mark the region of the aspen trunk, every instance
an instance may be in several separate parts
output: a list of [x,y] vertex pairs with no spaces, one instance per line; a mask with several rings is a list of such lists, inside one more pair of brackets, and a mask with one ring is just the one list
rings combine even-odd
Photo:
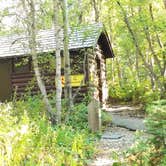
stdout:
[[118,58],[116,58],[116,64],[118,76],[119,84],[122,89],[122,74],[119,62]]
[[[146,38],[147,42],[148,42],[149,48],[150,50],[152,55],[153,55],[155,62],[159,69],[162,76],[162,68],[161,63],[155,52],[154,48],[153,47],[152,36],[150,35],[149,28],[147,25],[144,25],[143,28]],[[141,21],[143,22],[141,14],[142,9],[143,8],[139,7],[139,16]]]
[[95,12],[95,22],[99,22],[99,12],[98,5],[96,1],[97,0],[92,0],[93,7]]
[[69,37],[68,30],[69,28],[68,17],[67,0],[63,0],[63,14],[64,30],[64,57],[65,65],[64,69],[65,81],[65,86],[64,91],[65,89],[65,94],[66,106],[68,110],[72,110],[73,105],[72,96],[71,79],[70,75],[71,75],[70,63],[69,50]]
[[164,6],[166,10],[166,0],[163,0]]
[[136,53],[135,61],[136,61],[135,67],[137,75],[136,76],[137,80],[140,81],[139,76],[140,75],[139,72],[139,56],[137,50]]
[[57,114],[56,119],[57,117],[56,121],[58,125],[59,124],[61,123],[61,113],[62,107],[61,103],[62,91],[61,72],[61,61],[60,48],[61,40],[60,36],[59,15],[59,3],[58,5],[57,0],[53,0],[54,6],[54,22],[55,36],[56,50],[55,54],[56,60],[56,75],[55,79],[56,91],[56,108]]
[[[163,94],[165,93],[166,89],[165,79],[166,75],[166,57],[164,52],[165,48],[165,47],[162,42],[158,33],[157,34],[157,29],[155,25],[154,20],[153,11],[152,4],[149,4],[149,12],[152,20],[154,24],[153,25],[155,31],[157,42],[162,51],[163,58],[162,56],[163,65],[162,69],[161,74],[163,78],[162,77],[163,81],[162,79],[164,91]],[[163,1],[165,5],[165,10],[166,8],[166,0]]]
[[83,20],[83,15],[82,4],[83,6],[82,0],[78,0],[78,6],[80,10],[78,18],[78,24],[81,24]]
[[[29,15],[28,33],[29,31],[29,42],[30,52],[32,57],[33,67],[34,65],[34,70],[38,85],[42,95],[44,103],[49,114],[51,118],[51,121],[54,122],[54,112],[53,114],[52,109],[48,99],[46,90],[43,80],[42,82],[41,74],[39,69],[37,56],[36,45],[36,28],[35,11],[35,7],[34,0],[30,0],[29,5],[29,7],[30,11],[28,12],[29,11],[25,9],[28,18]],[[26,8],[25,3],[25,1],[23,0],[23,4],[24,8]]]
[[136,50],[139,54],[142,60],[144,65],[148,71],[149,73],[149,77],[150,75],[151,79],[153,78],[155,79],[155,83],[156,81],[161,88],[161,85],[156,74],[154,72],[152,66],[147,63],[143,54],[139,46],[138,41],[134,32],[130,25],[130,23],[127,16],[126,12],[119,1],[117,1],[117,3],[121,9],[122,13],[123,13],[124,21],[127,27],[129,32],[131,35],[131,37],[133,41],[136,48]]

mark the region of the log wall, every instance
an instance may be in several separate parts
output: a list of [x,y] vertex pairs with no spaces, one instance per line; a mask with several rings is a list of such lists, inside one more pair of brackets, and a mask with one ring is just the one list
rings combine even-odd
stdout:
[[[91,97],[103,104],[104,104],[107,99],[108,95],[108,91],[106,77],[106,60],[101,49],[99,45],[98,45],[94,48],[89,48],[84,50],[84,58],[85,56],[84,61],[85,61],[84,66],[82,63],[84,70],[83,72],[85,76],[86,87],[85,85],[80,87],[72,87],[75,101],[81,101],[84,95],[90,94]],[[13,72],[11,76],[12,92],[12,94],[16,94],[16,96],[22,96],[29,92],[29,95],[35,95],[40,94],[35,77],[33,72],[17,73]],[[46,87],[47,93],[55,93],[55,73],[51,74],[48,74],[48,73],[43,75],[44,81]],[[64,91],[62,95],[64,98]],[[77,93],[76,97],[75,93]]]
[[107,83],[106,68],[106,60],[104,55],[103,54],[102,49],[101,51],[99,44],[95,49],[96,57],[98,57],[100,65],[100,70],[99,68],[100,72],[99,70],[100,74],[99,73],[100,77],[100,82],[101,86],[98,87],[102,89],[99,90],[102,92],[101,99],[102,103],[105,104],[105,103],[108,98],[108,87]]
[[89,86],[91,93],[92,97],[96,100],[100,102],[102,105],[105,104],[106,101],[108,97],[108,90],[106,76],[106,60],[104,55],[103,54],[102,50],[101,50],[99,45],[98,44],[95,48],[87,51],[88,53],[88,59],[89,77]]
[[[30,72],[28,74],[28,72],[26,73],[19,73],[21,74],[16,73],[12,73],[11,77],[12,89],[12,94],[17,96],[14,97],[21,97],[27,95],[35,95],[40,94],[40,92],[35,78],[34,73]],[[55,93],[55,75],[53,74],[45,74],[44,77],[44,81],[48,95],[49,94]],[[87,92],[87,87],[85,86],[80,87],[82,88],[78,87],[73,87],[73,94],[77,93],[77,95],[75,99],[75,102],[78,102],[82,100],[84,96]],[[64,96],[64,90],[62,96],[63,98]]]
[[93,49],[89,49],[87,50],[88,56],[88,66],[89,72],[88,77],[89,75],[89,86],[88,84],[90,95],[91,97],[100,102],[99,93],[98,89],[99,81],[97,73],[97,68],[95,53]]

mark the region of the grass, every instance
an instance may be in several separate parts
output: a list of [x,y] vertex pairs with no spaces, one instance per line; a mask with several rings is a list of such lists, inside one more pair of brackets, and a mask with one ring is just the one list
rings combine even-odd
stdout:
[[94,145],[94,140],[96,140],[96,136],[90,133],[87,127],[87,122],[86,118],[87,114],[86,106],[82,104],[75,107],[75,111],[73,113],[69,118],[69,123],[58,126],[52,126],[47,117],[44,110],[43,103],[37,98],[30,98],[26,101],[20,101],[13,103],[5,103],[0,105],[0,165],[14,166],[20,165],[33,166],[31,165],[39,166],[43,165],[64,166],[70,165],[73,166],[82,165],[86,165],[87,161],[92,157],[95,150]]

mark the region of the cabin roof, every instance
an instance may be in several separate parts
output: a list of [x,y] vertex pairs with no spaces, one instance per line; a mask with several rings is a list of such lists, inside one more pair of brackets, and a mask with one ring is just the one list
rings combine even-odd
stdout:
[[[92,25],[70,28],[69,33],[69,48],[70,50],[74,50],[83,48],[87,48],[94,47],[98,44],[100,44],[104,54],[106,58],[110,58],[114,56],[111,45],[110,41],[106,32],[103,25],[101,24],[94,24]],[[30,51],[28,45],[28,37],[25,35],[20,35],[14,34],[16,35],[2,36],[0,38],[0,58],[4,58],[15,57],[24,56],[30,54]],[[50,29],[48,30],[42,30],[38,31],[36,38],[37,44],[37,48],[36,48],[38,53],[50,52],[54,51],[56,46],[54,33],[54,29]],[[61,41],[61,50],[63,50],[63,34],[61,29],[60,34],[62,40]]]

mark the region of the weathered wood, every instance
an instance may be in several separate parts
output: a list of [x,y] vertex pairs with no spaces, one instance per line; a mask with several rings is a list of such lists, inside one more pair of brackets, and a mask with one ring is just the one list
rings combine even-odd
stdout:
[[[39,88],[38,88],[36,80],[34,76],[34,73],[24,73],[19,74],[17,73],[13,73],[11,76],[12,90],[14,95],[15,92],[18,98],[22,96],[27,94],[27,92],[31,95],[35,95],[39,94]],[[48,93],[55,93],[56,87],[55,89],[55,84],[54,80],[55,74],[53,73],[49,73],[47,74],[43,74],[46,76],[44,77],[46,89]],[[75,101],[76,102],[80,102],[84,97],[84,95],[86,95],[88,90],[87,87],[88,86],[81,86],[81,89],[80,87],[74,87],[72,88],[72,92],[74,95],[77,91],[77,95]],[[63,90],[62,96],[64,99],[64,88]],[[78,89],[79,88],[79,91]]]
[[[81,52],[81,50],[80,53],[83,57],[87,57],[79,59],[86,62],[81,62],[79,65],[83,68],[81,71],[82,75],[84,72],[85,78],[85,84],[80,87],[73,87],[72,94],[78,93],[75,100],[81,96],[81,97],[89,91],[91,93],[89,93],[92,99],[96,99],[98,101],[103,104],[106,100],[108,96],[108,92],[106,76],[106,60],[102,50],[100,48],[98,44],[94,49],[90,48],[88,48]],[[34,72],[26,72],[24,73],[12,73],[11,78],[13,93],[17,88],[17,93],[25,93],[27,89],[31,89],[31,91],[37,93],[38,90],[36,80],[34,77]],[[44,81],[46,85],[46,89],[48,93],[51,93],[55,91],[55,72],[51,73],[45,72],[43,72],[42,76]],[[72,57],[72,63],[70,64],[75,64],[78,56],[77,55],[79,52],[75,52],[76,55],[71,55]],[[84,90],[83,86],[86,85],[86,90]],[[64,96],[64,92],[63,90],[63,94]],[[81,95],[79,94],[82,93]]]
[[106,60],[101,49],[99,45],[98,45],[92,50],[88,49],[87,51],[88,55],[88,60],[89,82],[89,86],[90,94],[92,99],[96,99],[98,101],[103,105],[105,104],[108,97],[108,89],[106,77]]
[[101,114],[100,105],[98,101],[94,99],[88,104],[88,124],[89,128],[92,132],[96,132],[101,130]]

